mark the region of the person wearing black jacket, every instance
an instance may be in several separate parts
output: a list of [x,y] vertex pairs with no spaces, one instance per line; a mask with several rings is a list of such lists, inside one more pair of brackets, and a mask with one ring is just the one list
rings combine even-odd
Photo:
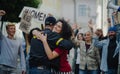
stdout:
[[30,50],[30,54],[29,54],[30,56],[29,61],[29,65],[30,69],[29,70],[29,74],[52,74],[52,72],[50,72],[50,70],[51,68],[55,70],[59,70],[59,57],[53,60],[49,60],[45,52],[44,47],[41,41],[37,39],[37,35],[39,34],[39,31],[44,32],[42,33],[47,34],[48,38],[48,43],[51,49],[53,49],[57,47],[63,48],[67,50],[70,50],[73,46],[73,45],[72,41],[69,41],[61,38],[61,36],[55,32],[52,32],[52,29],[56,22],[56,19],[55,18],[50,16],[51,17],[47,17],[45,21],[45,29],[43,30],[38,29],[40,28],[35,28],[31,30],[30,35],[30,39],[29,43],[30,41],[30,47],[31,45]]

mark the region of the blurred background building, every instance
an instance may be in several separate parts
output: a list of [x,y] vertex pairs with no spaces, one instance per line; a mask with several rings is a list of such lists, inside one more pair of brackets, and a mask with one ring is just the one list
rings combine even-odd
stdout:
[[[42,11],[50,13],[54,16],[58,18],[61,17],[67,20],[72,24],[76,23],[82,27],[84,32],[86,30],[88,29],[88,21],[91,20],[92,20],[94,25],[95,25],[96,28],[100,28],[103,29],[104,33],[104,35],[107,33],[108,25],[107,19],[110,17],[111,17],[111,13],[114,11],[109,9],[108,11],[107,6],[108,0],[48,0],[50,1],[46,0],[43,0],[42,3],[42,5],[38,5],[40,6],[38,8]],[[113,0],[113,3],[117,4],[119,2],[120,4],[120,0]]]

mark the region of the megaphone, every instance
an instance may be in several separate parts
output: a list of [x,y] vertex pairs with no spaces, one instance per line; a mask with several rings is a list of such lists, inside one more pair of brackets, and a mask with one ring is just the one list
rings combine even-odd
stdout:
[[109,2],[108,0],[107,9],[113,9],[119,11],[120,11],[120,6],[116,5],[112,3],[112,0],[110,0]]

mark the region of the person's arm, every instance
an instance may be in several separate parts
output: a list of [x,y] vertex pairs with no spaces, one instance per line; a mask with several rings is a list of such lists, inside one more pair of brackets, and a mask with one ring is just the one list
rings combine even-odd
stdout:
[[7,13],[3,10],[0,10],[0,16],[2,16],[6,14]]
[[59,56],[60,55],[56,52],[51,50],[51,49],[48,44],[47,39],[47,34],[43,35],[45,34],[39,33],[39,37],[38,40],[39,38],[42,42],[44,46],[45,50],[46,53],[49,59],[50,60],[51,60]]
[[73,41],[64,39],[61,41],[60,42],[58,46],[59,48],[67,50],[71,50],[74,45]]
[[114,19],[115,24],[113,25],[115,25],[119,24],[118,17],[118,12],[113,12],[112,15]]
[[[47,35],[47,40],[50,42],[52,42],[52,45],[59,47],[61,49],[70,50],[73,46],[74,45],[72,41],[71,40],[67,40],[61,37],[61,35],[55,32],[49,32]],[[69,46],[69,47],[68,48],[68,46]]]
[[99,48],[102,48],[104,44],[104,41],[106,40],[101,40],[100,42],[97,36],[93,38],[94,42],[94,45]]
[[[72,41],[70,40],[62,39],[61,41],[61,36],[56,33],[52,32],[53,33],[49,33],[48,36],[48,40],[51,41],[55,42],[56,46],[57,46],[62,49],[70,50],[73,46],[74,45]],[[36,28],[32,29],[31,31],[33,38],[35,36],[37,39],[39,37],[39,33],[41,33],[41,31]],[[68,48],[68,46],[69,46],[69,47]]]
[[26,72],[26,64],[25,59],[24,50],[22,46],[22,45],[21,43],[19,51],[20,59],[20,63],[22,71],[22,74],[25,74]]
[[120,42],[116,44],[118,45],[114,53],[113,57],[115,57],[119,52],[120,54]]
[[92,20],[91,18],[88,22],[88,26],[92,33],[93,36],[94,34],[93,27],[94,25],[92,21]]

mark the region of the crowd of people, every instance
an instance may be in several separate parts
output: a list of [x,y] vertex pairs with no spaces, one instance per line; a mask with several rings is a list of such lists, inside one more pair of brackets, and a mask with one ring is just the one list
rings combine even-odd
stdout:
[[[81,28],[76,25],[77,24],[71,26],[68,21],[67,21],[63,19],[57,19],[53,16],[52,15],[48,16],[45,20],[45,25],[44,29],[34,28],[30,31],[28,38],[30,46],[29,50],[30,50],[27,56],[28,59],[26,59],[23,47],[22,46],[22,41],[14,37],[16,31],[16,27],[14,23],[7,23],[6,28],[7,36],[5,36],[0,30],[0,74],[18,74],[16,70],[18,62],[18,58],[20,58],[20,60],[21,74],[119,74],[119,67],[120,61],[119,57],[120,45],[120,31],[119,27],[120,27],[118,20],[117,15],[118,12],[114,12],[113,14],[115,22],[115,25],[109,24],[108,31],[106,36],[103,35],[103,33],[102,29],[95,29],[94,31],[93,25],[94,25],[91,20],[88,23],[89,30],[85,32],[81,32],[80,30]],[[73,62],[71,66],[68,60],[68,55],[72,53],[70,53],[71,49],[75,50],[74,51],[74,58]],[[119,11],[120,7],[114,5],[109,2],[107,6],[112,5],[115,10]],[[3,10],[0,10],[0,16],[3,16],[7,13]],[[107,22],[110,23],[110,21]]]

